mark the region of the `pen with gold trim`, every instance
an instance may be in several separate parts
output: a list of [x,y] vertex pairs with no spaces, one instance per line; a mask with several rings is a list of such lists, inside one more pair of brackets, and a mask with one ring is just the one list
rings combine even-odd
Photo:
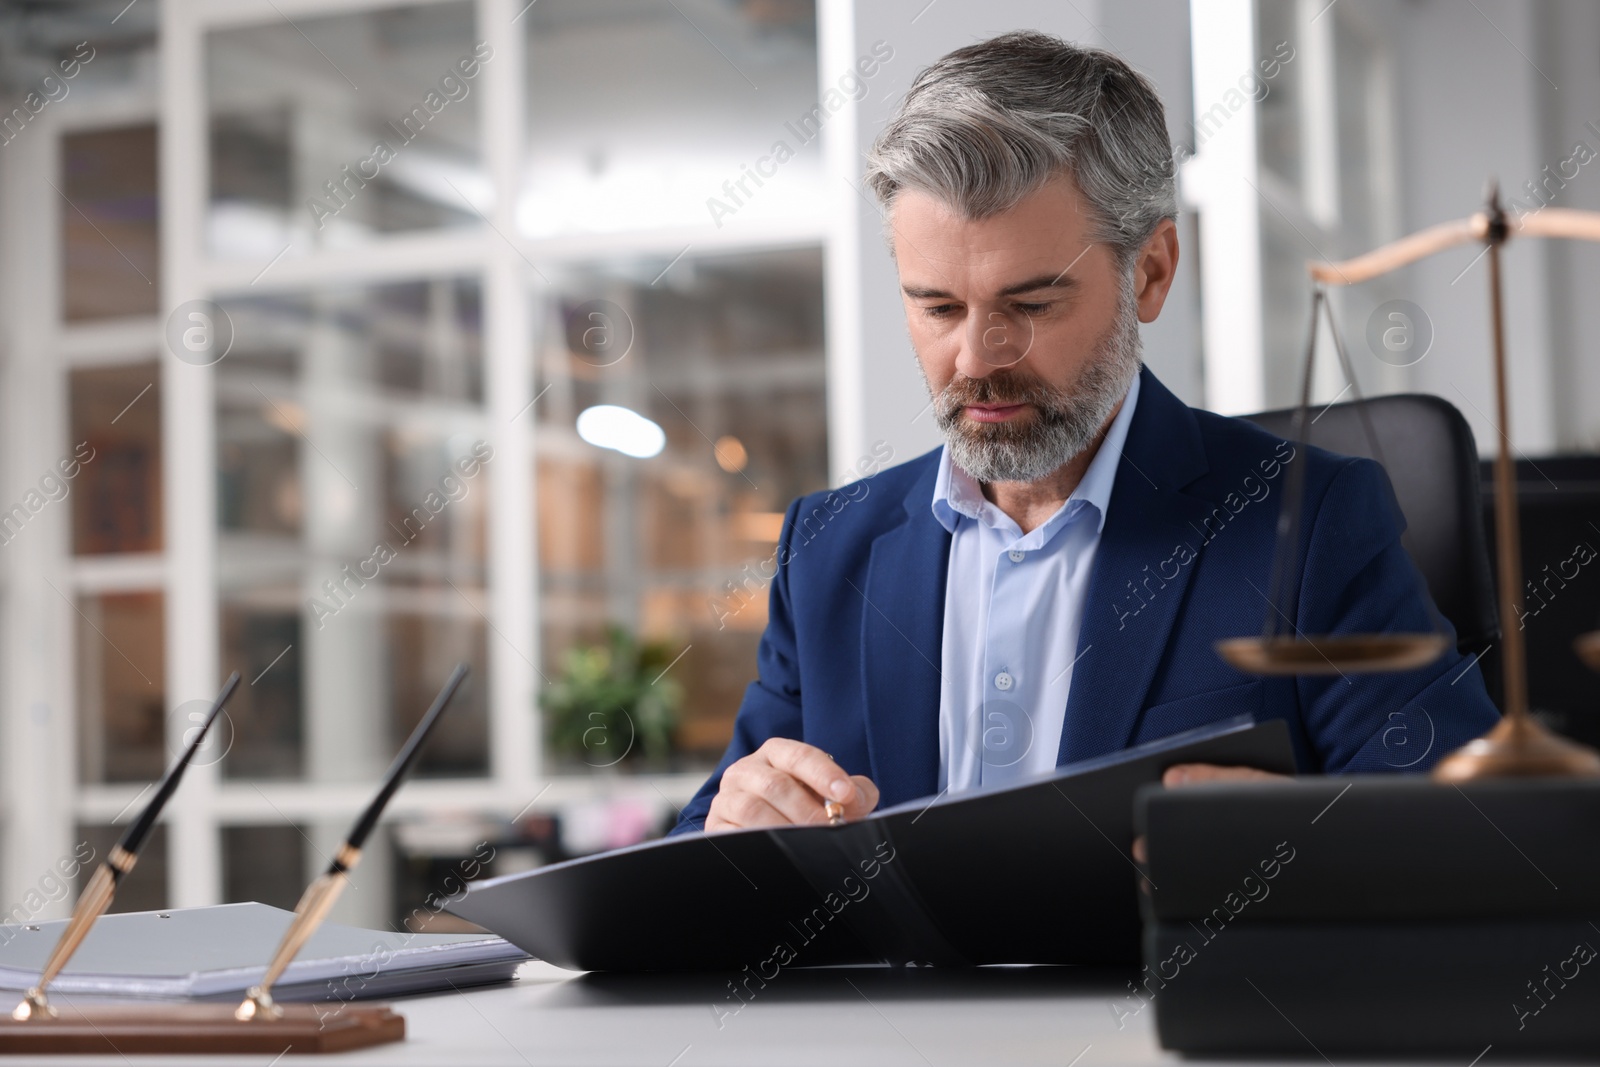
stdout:
[[[837,800],[830,798],[824,798],[824,813],[830,826],[838,826],[844,824],[844,805]],[[824,753],[832,761],[837,762],[830,753]]]
[[458,664],[390,767],[375,797],[358,819],[326,870],[307,887],[296,907],[294,916],[260,983],[250,989],[234,1014],[239,1021],[276,1020],[283,1013],[270,996],[271,988],[327,915],[347,884],[349,873],[359,864],[364,843],[388,803],[419,756],[423,745],[468,672],[466,664]]
[[167,771],[155,794],[91,878],[79,898],[69,921],[46,964],[37,983],[28,991],[11,1016],[18,1021],[56,1017],[56,1011],[49,1005],[45,990],[68,962],[95,922],[110,906],[120,881],[134,868],[140,848],[153,828],[162,810],[177,789],[183,776],[217,716],[241,680],[237,671],[230,676],[203,721],[180,756]]

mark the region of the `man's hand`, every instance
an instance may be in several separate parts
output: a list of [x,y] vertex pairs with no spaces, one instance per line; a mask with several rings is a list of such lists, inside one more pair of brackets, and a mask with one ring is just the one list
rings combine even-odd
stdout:
[[1224,766],[1201,763],[1177,764],[1166,769],[1162,777],[1162,785],[1170,787],[1180,785],[1217,781],[1259,781],[1288,780],[1287,776],[1244,766]]
[[717,795],[713,798],[705,824],[706,831],[828,822],[823,798],[835,799],[843,806],[845,819],[858,819],[873,811],[879,800],[879,790],[868,777],[848,774],[823,750],[789,738],[769,738],[757,751],[731,764],[723,774]]
[[[1218,781],[1259,781],[1290,780],[1288,776],[1244,766],[1226,766],[1198,763],[1175,765],[1166,769],[1162,776],[1162,784],[1167,787]],[[1140,864],[1148,863],[1144,836],[1134,839],[1132,850],[1133,859]],[[1141,882],[1142,887],[1148,893],[1148,884]]]

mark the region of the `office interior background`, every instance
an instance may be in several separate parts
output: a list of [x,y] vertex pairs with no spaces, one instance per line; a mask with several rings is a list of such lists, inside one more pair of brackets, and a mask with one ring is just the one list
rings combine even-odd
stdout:
[[[244,683],[115,905],[123,911],[254,899],[291,907],[455,661],[473,666],[471,685],[389,813],[336,917],[373,926],[449,922],[420,905],[449,891],[449,874],[488,845],[496,875],[659,835],[718,758],[754,663],[782,513],[792,498],[916,456],[939,442],[905,329],[880,215],[860,180],[863,153],[918,70],[952,48],[1013,28],[1035,28],[1118,51],[1160,87],[1181,165],[1181,276],[1159,320],[1143,328],[1147,363],[1186,401],[1234,415],[1296,402],[1310,296],[1304,261],[1342,257],[1479,207],[1492,176],[1514,210],[1600,205],[1600,8],[1580,0],[1137,0],[59,0],[3,0],[0,20],[0,900],[8,917],[59,917],[71,904],[58,869],[87,842],[101,855],[230,670]],[[1505,255],[1515,443],[1531,516],[1525,551],[1532,580],[1570,561],[1572,540],[1600,541],[1599,248],[1514,241]],[[1363,392],[1436,392],[1464,411],[1486,456],[1493,448],[1485,266],[1470,247],[1333,298]],[[1536,662],[1534,703],[1552,724],[1593,740],[1596,687],[1578,665]],[[1539,624],[1585,629],[1600,621],[1600,575],[1566,578]],[[1313,381],[1318,404],[1354,396],[1331,357]]]

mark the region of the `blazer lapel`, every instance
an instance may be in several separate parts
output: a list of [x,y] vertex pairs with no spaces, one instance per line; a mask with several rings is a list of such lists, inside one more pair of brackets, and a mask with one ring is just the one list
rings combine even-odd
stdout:
[[1207,471],[1203,443],[1194,414],[1144,369],[1140,395],[1119,466],[1088,590],[1058,755],[1058,765],[1120,750],[1128,745],[1192,576],[1195,560],[1178,547],[1201,548],[1197,531],[1210,506],[1179,491]]
[[941,654],[950,536],[930,513],[936,464],[931,464],[904,499],[905,521],[874,539],[862,596],[861,670],[868,738],[875,781],[881,792],[881,807],[936,793],[938,787]]

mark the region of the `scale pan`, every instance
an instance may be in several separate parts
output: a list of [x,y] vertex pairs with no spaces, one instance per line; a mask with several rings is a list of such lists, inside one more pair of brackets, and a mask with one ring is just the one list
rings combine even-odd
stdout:
[[1409,670],[1423,666],[1439,657],[1449,645],[1446,638],[1436,633],[1321,635],[1315,638],[1236,638],[1217,642],[1214,647],[1227,663],[1246,673],[1277,676],[1391,672]]
[[1593,631],[1579,636],[1574,642],[1574,648],[1579,656],[1592,670],[1600,671],[1600,631]]

